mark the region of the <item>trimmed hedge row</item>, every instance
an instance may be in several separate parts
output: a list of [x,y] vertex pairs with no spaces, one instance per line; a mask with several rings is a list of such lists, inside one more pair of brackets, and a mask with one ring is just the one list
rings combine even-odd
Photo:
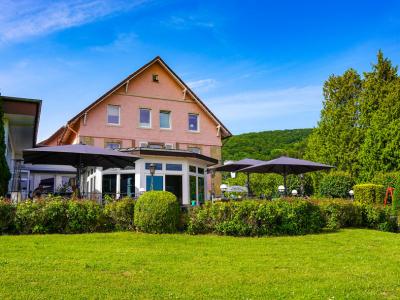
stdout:
[[141,231],[155,233],[175,232],[180,228],[191,234],[200,234],[211,233],[234,236],[293,235],[301,235],[320,232],[325,229],[332,230],[348,227],[368,228],[386,231],[397,232],[398,226],[397,215],[393,216],[392,207],[366,203],[354,202],[346,200],[319,200],[281,199],[274,201],[266,201],[246,200],[238,202],[220,202],[214,203],[208,202],[200,207],[191,208],[188,213],[180,213],[178,203],[175,196],[167,192],[149,192],[141,196],[138,201],[127,198],[108,203],[104,208],[91,201],[65,200],[58,197],[51,197],[38,201],[28,201],[15,205],[0,199],[0,234],[64,233],[74,233],[95,232],[137,229]]
[[15,205],[0,198],[0,234],[24,234],[47,233],[80,233],[129,230],[137,229],[140,231],[156,233],[173,232],[177,231],[180,218],[180,210],[178,201],[172,193],[159,191],[144,193],[137,201],[128,197],[115,201],[108,201],[104,208],[94,201],[86,200],[69,200],[58,197],[50,196],[45,198],[27,201]]
[[299,235],[320,232],[324,224],[324,220],[318,206],[306,201],[288,201],[284,200],[270,201],[260,201],[249,200],[238,202],[227,202],[207,203],[201,207],[194,208],[190,211],[189,216],[187,231],[192,234],[207,233],[214,233],[223,235],[244,236],[279,235]]
[[133,212],[134,200],[127,198],[108,204],[103,208],[95,202],[88,200],[66,200],[59,197],[49,197],[39,200],[22,202],[16,205],[4,200],[0,200],[0,234],[8,233],[15,234],[56,233],[75,233],[98,232],[120,230],[128,230],[133,228]]
[[214,233],[222,235],[245,236],[280,235],[300,235],[319,232],[324,229],[333,230],[349,227],[369,228],[386,231],[397,232],[398,228],[397,217],[391,217],[391,208],[363,203],[352,202],[347,200],[332,200],[314,201],[298,200],[290,201],[286,200],[268,201],[253,201],[249,200],[238,202],[219,202],[214,204],[208,203],[201,207],[190,210],[187,231],[192,234]]
[[354,193],[354,197],[357,202],[373,204],[373,203],[378,204],[383,204],[384,199],[386,190],[384,186],[379,184],[373,184],[367,183],[365,184],[358,184],[353,187]]

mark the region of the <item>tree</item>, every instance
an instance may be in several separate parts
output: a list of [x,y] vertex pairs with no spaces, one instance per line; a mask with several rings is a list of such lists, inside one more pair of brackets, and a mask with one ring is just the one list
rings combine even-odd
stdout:
[[398,145],[400,144],[400,132],[398,128],[400,120],[400,80],[397,74],[397,67],[393,66],[390,60],[384,57],[380,50],[377,57],[377,62],[373,67],[372,71],[364,74],[365,76],[360,104],[360,123],[365,133],[365,139],[361,147],[359,156],[362,167],[360,175],[363,181],[371,180],[375,173],[379,171],[394,171],[399,170],[400,158],[400,153]]
[[0,196],[4,195],[7,193],[8,187],[8,183],[11,177],[11,176],[6,159],[5,154],[6,154],[5,133],[3,121],[4,114],[3,111],[3,105],[1,97],[0,98]]
[[359,96],[361,91],[362,81],[358,73],[354,69],[350,69],[340,76],[331,75],[328,80],[324,83],[323,92],[324,98],[320,121],[308,139],[307,148],[305,155],[308,159],[334,165],[340,170],[348,171],[353,175],[357,174],[359,166],[358,161],[358,152],[360,143],[362,139],[362,132],[359,125]]

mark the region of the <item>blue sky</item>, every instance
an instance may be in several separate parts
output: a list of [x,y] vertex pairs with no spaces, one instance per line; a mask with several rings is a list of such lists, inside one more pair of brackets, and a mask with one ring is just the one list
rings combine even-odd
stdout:
[[86,0],[52,1],[24,0],[16,1],[0,0],[0,92],[5,95],[43,99],[43,105],[38,140],[46,138],[69,119],[126,76],[159,54],[193,89],[234,134],[252,131],[312,127],[318,122],[322,99],[322,85],[330,74],[339,74],[351,66],[361,73],[369,69],[379,48],[397,65],[400,61],[400,2],[392,1],[198,1],[157,1],[135,0],[128,1]]

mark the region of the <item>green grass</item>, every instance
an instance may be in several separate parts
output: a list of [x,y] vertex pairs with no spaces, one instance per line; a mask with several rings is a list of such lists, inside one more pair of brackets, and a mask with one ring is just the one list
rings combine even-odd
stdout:
[[171,298],[188,299],[192,298],[237,299],[281,299],[285,298],[316,299],[371,299],[400,297],[400,235],[375,231],[354,229],[341,231],[337,233],[291,237],[255,238],[239,238],[214,236],[156,235],[125,233],[62,235],[0,236],[0,299],[41,299],[58,298],[81,299],[103,298],[130,299],[135,298],[148,299]]

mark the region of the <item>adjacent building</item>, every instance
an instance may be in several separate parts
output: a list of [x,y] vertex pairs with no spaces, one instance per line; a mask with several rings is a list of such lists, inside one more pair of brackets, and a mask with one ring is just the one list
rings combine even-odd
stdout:
[[[86,173],[82,192],[89,196],[98,197],[107,194],[118,197],[126,195],[131,196],[150,189],[172,191],[184,206],[193,202],[202,202],[214,193],[219,193],[220,178],[213,178],[206,172],[206,168],[221,161],[222,140],[232,135],[229,131],[205,104],[174,72],[160,57],[157,57],[127,77],[75,116],[51,136],[40,144],[42,146],[80,143],[131,152],[142,157],[132,167],[125,169],[111,169],[89,168]],[[150,175],[150,168],[155,165],[155,173]]]

